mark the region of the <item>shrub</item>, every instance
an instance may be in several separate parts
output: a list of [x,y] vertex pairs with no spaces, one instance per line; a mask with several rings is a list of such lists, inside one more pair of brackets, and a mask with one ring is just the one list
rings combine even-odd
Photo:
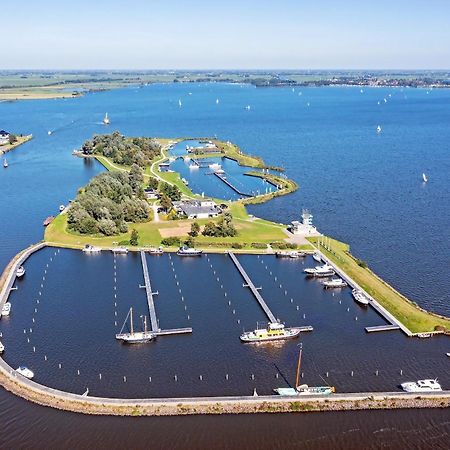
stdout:
[[137,230],[135,229],[133,229],[131,233],[130,241],[130,245],[135,246],[139,245],[138,244],[139,234]]
[[257,242],[255,243],[251,243],[251,247],[253,248],[260,249],[267,249],[267,244],[263,243],[259,243]]
[[234,249],[242,249],[244,246],[245,245],[237,242],[235,242],[231,244],[231,247]]
[[161,240],[161,244],[165,246],[179,246],[181,245],[181,241],[179,237],[168,237]]

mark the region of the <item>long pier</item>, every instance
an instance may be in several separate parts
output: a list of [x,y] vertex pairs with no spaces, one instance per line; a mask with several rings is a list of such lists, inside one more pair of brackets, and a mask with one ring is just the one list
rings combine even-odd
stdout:
[[273,323],[277,322],[277,320],[266,303],[248,275],[245,270],[240,263],[237,258],[232,252],[228,252],[228,253],[232,260],[244,279],[247,287],[249,287],[254,296],[269,319],[270,322]]
[[[408,336],[410,337],[414,335],[409,329],[398,320],[387,310],[380,304],[371,296],[349,276],[342,270],[332,261],[321,252],[318,247],[318,252],[323,262],[333,267],[334,271],[350,286],[355,289],[361,290],[370,300],[369,304],[391,325],[396,327],[402,331]],[[384,330],[390,330],[395,328],[389,327]],[[381,329],[375,330],[370,331],[384,331]]]
[[227,185],[233,190],[237,193],[242,196],[248,197],[252,197],[254,195],[247,193],[245,193],[241,191],[226,179],[226,177],[216,172],[214,172],[214,175],[224,182]]
[[158,324],[154,302],[153,296],[157,294],[157,292],[153,292],[152,288],[146,259],[145,252],[141,250],[140,253],[145,285],[148,307],[149,311],[150,321],[152,332],[157,336],[179,334],[192,333],[192,328],[188,327],[184,328],[168,329],[161,329]]
[[396,325],[391,324],[391,325],[370,326],[366,327],[365,328],[366,332],[370,333],[371,332],[387,331],[394,330],[399,330],[400,328]]

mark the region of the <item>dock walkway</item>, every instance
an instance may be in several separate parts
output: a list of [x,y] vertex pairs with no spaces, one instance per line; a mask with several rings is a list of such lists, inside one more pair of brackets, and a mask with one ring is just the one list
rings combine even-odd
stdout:
[[[402,330],[409,337],[413,336],[413,333],[404,325],[398,320],[388,311],[371,296],[349,276],[332,261],[321,252],[319,248],[317,250],[323,262],[333,267],[335,272],[345,281],[354,289],[361,290],[370,300],[369,304],[391,325],[395,326]],[[374,331],[382,331],[380,330],[371,330]],[[386,329],[394,329],[390,327]]]
[[233,190],[237,193],[242,196],[248,197],[252,197],[253,195],[254,194],[245,193],[241,191],[226,179],[226,177],[221,174],[214,172],[214,175],[217,177],[221,180]]
[[232,252],[228,252],[229,255],[237,268],[246,282],[246,286],[248,286],[264,311],[268,318],[271,323],[277,322],[277,320],[264,300],[260,294],[250,278],[240,263],[237,258]]
[[154,294],[152,290],[148,269],[147,263],[144,251],[140,251],[142,265],[145,285],[148,306],[150,318],[151,326],[153,332],[160,332],[157,320],[156,314],[153,297]]

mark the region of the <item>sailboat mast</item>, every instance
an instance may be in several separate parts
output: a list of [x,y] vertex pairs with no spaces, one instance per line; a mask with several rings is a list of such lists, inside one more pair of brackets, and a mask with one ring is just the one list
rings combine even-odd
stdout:
[[297,370],[296,377],[296,381],[295,388],[296,390],[299,385],[300,371],[301,365],[302,347],[302,343],[299,344],[300,347],[298,359]]
[[131,330],[131,334],[134,334],[133,323],[133,311],[131,306],[130,310],[130,314]]

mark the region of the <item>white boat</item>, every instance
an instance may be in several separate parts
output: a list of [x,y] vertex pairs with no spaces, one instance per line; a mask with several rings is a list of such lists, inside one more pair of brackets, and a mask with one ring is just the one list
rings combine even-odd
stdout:
[[407,392],[424,392],[443,391],[441,386],[436,379],[423,379],[416,382],[406,382],[401,384],[402,389]]
[[25,377],[29,379],[31,379],[34,377],[34,373],[31,370],[24,366],[20,366],[20,367],[16,369],[16,372]]
[[332,386],[309,386],[306,384],[304,384],[297,387],[297,391],[298,395],[329,395],[333,393],[335,393],[335,388]]
[[6,157],[3,162],[3,167],[6,168],[8,167],[8,163],[6,159]]
[[450,352],[447,352],[446,355],[448,357],[450,357]]
[[267,324],[267,328],[258,328],[254,330],[249,332],[244,332],[240,337],[241,342],[251,343],[273,341],[283,340],[295,338],[299,336],[300,332],[300,328],[285,328],[285,325],[277,322]]
[[53,134],[51,133],[53,132],[49,130],[47,133],[49,135]]
[[318,277],[326,277],[331,276],[335,274],[333,267],[327,264],[325,264],[321,266],[317,266],[313,268],[308,268],[304,269],[304,273],[311,276]]
[[423,182],[427,183],[425,182],[428,182],[428,179],[425,173],[422,174]]
[[65,205],[61,204],[59,207],[59,211],[62,212],[64,211],[65,207]]
[[163,247],[161,246],[160,246],[156,248],[151,248],[149,249],[149,253],[152,254],[160,255],[164,253]]
[[290,258],[295,259],[306,256],[306,254],[305,253],[293,250],[291,251],[284,251],[286,252],[280,251],[276,252],[275,254],[277,258]]
[[21,277],[25,274],[25,268],[22,266],[21,266],[17,269],[16,273],[16,277],[20,278]]
[[347,286],[347,283],[343,280],[340,278],[333,278],[330,280],[325,281],[324,280],[323,285],[325,289],[332,288],[343,288]]
[[3,353],[5,349],[4,345],[0,342],[0,353]]
[[108,116],[108,113],[106,113],[104,118],[103,120],[103,124],[108,125],[110,124],[110,120]]
[[322,262],[322,260],[319,252],[314,252],[313,256],[312,254],[313,259],[320,263]]
[[382,129],[380,125],[378,125],[376,131],[378,132],[376,133],[381,133],[382,131]]
[[11,303],[7,302],[3,305],[1,313],[2,316],[8,316],[10,315],[11,307]]
[[115,254],[127,254],[128,252],[128,248],[124,247],[115,247],[110,250]]
[[199,169],[199,165],[195,164],[190,164],[189,167],[190,170],[194,170]]
[[92,245],[88,244],[86,244],[82,251],[86,253],[97,253],[101,251],[102,249],[100,247],[96,247]]
[[219,104],[220,102],[218,98],[216,100],[216,104]]
[[[147,319],[146,315],[142,316],[144,325],[144,331],[135,331],[133,321],[133,310],[131,307],[121,328],[120,333],[116,334],[116,339],[128,344],[145,343],[150,341],[156,337],[156,334],[151,331],[148,331],[147,326]],[[124,332],[124,329],[127,323],[128,317],[130,317],[130,333]]]
[[432,337],[432,334],[430,333],[419,333],[416,335],[420,338],[428,338]]
[[352,291],[352,295],[354,299],[354,300],[363,305],[367,305],[369,304],[369,300],[367,296],[363,293],[363,291],[357,289],[353,289]]
[[187,187],[189,184],[189,183],[185,178],[181,178],[181,180]]
[[215,171],[221,169],[221,165],[218,163],[213,163],[208,165],[209,168]]
[[181,106],[182,108],[182,103],[180,98],[178,102],[180,108]]
[[181,246],[177,252],[177,255],[182,256],[201,256],[203,252],[202,250],[194,249],[196,248],[191,248],[184,246]]
[[250,110],[251,108],[250,104],[249,106],[248,104],[245,108],[246,110]]

